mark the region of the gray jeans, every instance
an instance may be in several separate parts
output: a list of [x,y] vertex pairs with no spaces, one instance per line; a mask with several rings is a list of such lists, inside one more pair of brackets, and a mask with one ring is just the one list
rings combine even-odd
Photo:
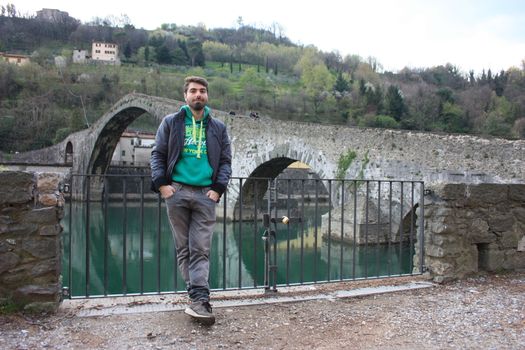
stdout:
[[207,187],[196,187],[173,183],[172,186],[177,190],[172,196],[166,199],[167,212],[176,248],[178,266],[187,288],[191,301],[203,300],[209,301],[209,257],[214,225],[216,220],[215,210],[217,204],[205,194],[211,189]]

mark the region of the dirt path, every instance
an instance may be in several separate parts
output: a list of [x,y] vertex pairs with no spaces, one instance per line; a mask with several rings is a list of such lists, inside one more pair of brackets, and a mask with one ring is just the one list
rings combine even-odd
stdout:
[[[483,276],[429,288],[349,298],[328,298],[306,301],[231,307],[215,307],[217,322],[213,327],[205,327],[193,322],[181,311],[134,313],[80,318],[81,307],[62,310],[56,315],[36,318],[22,315],[0,316],[0,349],[208,349],[234,348],[247,349],[337,349],[345,348],[368,349],[480,349],[525,349],[525,272],[511,274]],[[310,293],[327,293],[370,285],[406,283],[406,279],[355,283],[345,283],[313,288]],[[308,295],[307,291],[295,295]]]

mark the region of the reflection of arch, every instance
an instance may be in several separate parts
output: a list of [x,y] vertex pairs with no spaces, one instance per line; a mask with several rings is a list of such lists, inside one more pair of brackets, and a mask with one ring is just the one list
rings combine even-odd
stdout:
[[66,146],[65,155],[65,163],[68,164],[72,164],[73,162],[73,145],[71,141],[68,141]]
[[407,211],[399,225],[394,241],[401,242],[406,242],[404,243],[410,242],[414,243],[417,239],[417,210],[419,206],[419,203],[416,203],[411,209]]

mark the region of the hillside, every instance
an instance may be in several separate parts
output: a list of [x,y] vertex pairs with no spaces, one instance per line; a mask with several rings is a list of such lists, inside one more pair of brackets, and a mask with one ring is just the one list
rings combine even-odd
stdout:
[[[525,67],[508,69],[500,72],[470,72],[466,75],[449,62],[437,67],[415,69],[406,68],[397,73],[383,71],[379,62],[371,57],[365,59],[356,55],[341,56],[336,52],[323,52],[312,46],[304,47],[295,44],[275,30],[241,26],[237,28],[209,28],[164,24],[154,32],[137,29],[123,19],[115,21],[101,19],[92,23],[83,23],[73,18],[64,18],[60,21],[47,21],[41,18],[22,18],[4,11],[0,19],[0,51],[30,55],[32,63],[23,67],[0,62],[0,150],[7,152],[23,151],[47,146],[60,141],[69,133],[86,127],[97,119],[122,96],[133,91],[182,100],[181,88],[184,77],[191,74],[202,75],[210,80],[210,103],[212,108],[246,114],[253,111],[279,119],[403,129],[481,134],[509,138],[525,138]],[[70,64],[73,48],[90,49],[92,40],[118,43],[122,66],[101,66]],[[134,127],[154,130],[155,125],[145,116]],[[64,68],[54,65],[55,56],[64,56],[68,63]]]

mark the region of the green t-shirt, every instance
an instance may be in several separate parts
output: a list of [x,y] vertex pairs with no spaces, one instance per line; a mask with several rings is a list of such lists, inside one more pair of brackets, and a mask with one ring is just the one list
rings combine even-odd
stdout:
[[180,157],[175,166],[172,175],[172,180],[177,182],[195,186],[210,186],[212,183],[213,170],[208,161],[206,141],[206,128],[208,120],[209,108],[205,107],[204,115],[202,119],[198,121],[194,119],[189,107],[186,105],[182,107],[186,110],[185,125],[185,132],[184,147]]

